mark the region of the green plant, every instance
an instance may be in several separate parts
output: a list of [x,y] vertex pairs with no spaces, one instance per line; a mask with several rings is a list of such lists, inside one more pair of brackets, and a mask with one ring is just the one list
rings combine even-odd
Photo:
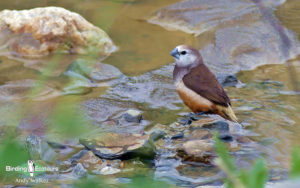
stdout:
[[225,145],[222,141],[219,140],[217,136],[215,136],[215,148],[217,155],[218,153],[218,157],[215,161],[216,163],[220,168],[220,169],[224,171],[227,176],[225,180],[225,184],[227,188],[263,188],[268,179],[268,172],[265,164],[263,160],[262,159],[256,160],[254,164],[250,170],[240,169],[237,168],[233,160],[229,154],[227,149]]
[[289,173],[290,177],[290,178],[294,179],[295,178],[299,178],[300,176],[300,154],[299,149],[295,147],[293,150],[292,155],[291,163],[290,174]]

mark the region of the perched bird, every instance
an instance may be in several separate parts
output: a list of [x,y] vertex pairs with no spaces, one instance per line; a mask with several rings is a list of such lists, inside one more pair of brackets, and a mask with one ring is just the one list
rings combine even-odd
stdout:
[[228,120],[235,122],[238,120],[234,112],[231,107],[231,103],[229,98],[223,88],[219,83],[215,76],[208,68],[203,62],[202,57],[199,51],[190,47],[186,45],[179,45],[169,53],[175,58],[175,67],[173,73],[173,77],[177,91],[180,97],[183,101],[194,113],[198,113],[202,112],[206,113],[217,114]]

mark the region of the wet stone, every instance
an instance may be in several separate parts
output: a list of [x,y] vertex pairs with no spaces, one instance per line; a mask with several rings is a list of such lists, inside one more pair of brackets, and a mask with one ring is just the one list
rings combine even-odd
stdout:
[[213,131],[218,131],[219,135],[228,134],[230,129],[229,130],[229,125],[226,121],[220,120],[216,120],[214,121],[207,122],[201,121],[196,121],[192,123],[192,129],[199,129],[199,128],[203,129],[207,129]]
[[94,170],[93,173],[97,174],[108,175],[115,174],[121,172],[121,170],[117,168],[115,168],[111,166],[105,166],[105,167],[99,170]]
[[[88,171],[88,173],[96,174],[100,174],[105,175],[113,174],[117,173],[121,171],[119,168],[120,168],[120,160],[107,160],[101,159],[95,155],[92,151],[90,151],[82,150],[86,152],[80,152],[77,154],[76,155],[81,157],[76,161],[80,164]],[[75,156],[71,157],[74,158]]]
[[155,130],[151,131],[151,132],[150,136],[151,140],[156,141],[160,139],[165,137],[166,136],[166,132],[162,130]]
[[89,151],[85,150],[82,150],[80,151],[74,155],[69,159],[69,162],[73,164],[74,163],[76,163],[82,158],[86,155],[87,155]]
[[[28,79],[23,79],[25,80],[10,81],[0,86],[0,99],[5,100],[18,100],[32,97],[35,100],[43,100],[55,97],[61,94],[61,91],[60,91],[56,89],[52,88],[46,84],[44,84],[42,88],[40,84],[40,83],[34,80]],[[30,91],[37,87],[41,87],[41,88],[38,93],[34,94],[35,95],[30,95]]]
[[87,175],[87,171],[86,170],[81,163],[78,163],[74,168],[72,172],[72,174],[76,177],[81,178],[86,176]]
[[123,115],[124,119],[128,122],[134,122],[138,123],[141,122],[142,118],[142,112],[141,112],[137,110],[129,109],[131,110],[127,110]]
[[184,138],[184,133],[182,132],[180,133],[179,133],[171,137],[171,139],[180,139]]
[[70,66],[69,66],[66,72],[67,75],[73,76],[73,77],[77,75],[77,77],[82,78],[88,78],[95,81],[104,81],[111,80],[117,78],[118,78],[123,75],[122,74],[117,68],[111,65],[102,63],[100,62],[96,62],[93,60],[76,59]]
[[197,139],[201,140],[212,139],[213,135],[210,131],[201,129],[195,129],[197,130],[193,130],[190,135],[186,136],[189,137],[191,139]]
[[215,156],[215,155],[213,152],[213,143],[207,140],[190,140],[183,143],[181,148],[178,149],[177,154],[181,157],[183,161],[192,161],[199,162],[207,164],[211,164],[212,163]]
[[26,146],[29,152],[31,159],[36,160],[40,159],[44,161],[48,161],[50,162],[54,160],[57,154],[54,149],[50,147],[48,143],[40,137],[32,134],[26,138]]
[[119,134],[110,132],[111,133],[103,133],[98,135],[93,139],[81,139],[80,142],[82,144],[96,155],[103,159],[118,159],[139,157],[152,159],[155,155],[155,147],[152,141],[149,137],[149,135],[134,134],[126,133]]
[[217,78],[220,84],[224,87],[232,87],[237,85],[238,84],[238,80],[236,76],[234,75],[219,74],[218,76],[217,74]]

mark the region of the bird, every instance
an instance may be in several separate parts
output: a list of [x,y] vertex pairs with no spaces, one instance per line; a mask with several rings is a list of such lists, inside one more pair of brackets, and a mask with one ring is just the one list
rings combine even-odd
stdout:
[[173,73],[173,78],[177,92],[185,104],[187,106],[195,113],[217,114],[224,118],[233,122],[238,122],[238,119],[232,109],[230,99],[225,91],[215,76],[204,63],[201,55],[199,51],[187,45],[179,45],[174,48],[169,54],[174,57],[175,61],[175,65]]

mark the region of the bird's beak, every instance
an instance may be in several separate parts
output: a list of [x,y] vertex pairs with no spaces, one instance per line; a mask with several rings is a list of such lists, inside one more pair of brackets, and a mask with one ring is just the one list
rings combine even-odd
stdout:
[[178,48],[174,48],[170,53],[170,55],[177,59],[179,59],[179,53],[177,49]]

